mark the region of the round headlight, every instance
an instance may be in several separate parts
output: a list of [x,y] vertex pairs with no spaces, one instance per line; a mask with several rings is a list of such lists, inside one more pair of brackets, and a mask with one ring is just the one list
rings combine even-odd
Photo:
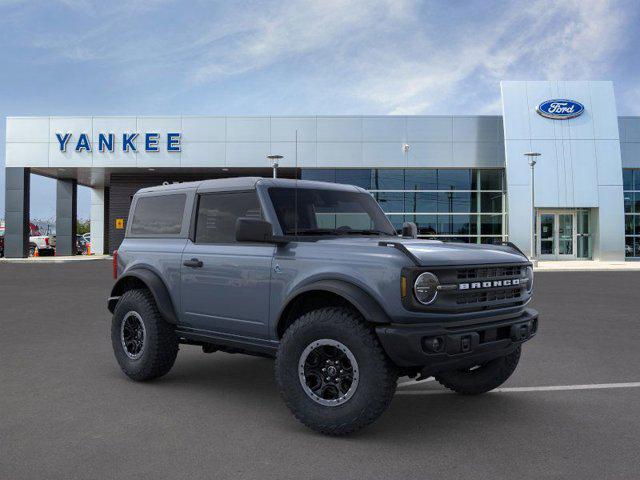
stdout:
[[435,301],[437,294],[437,288],[439,285],[439,281],[436,275],[429,272],[425,272],[418,276],[414,285],[414,293],[417,300],[424,305],[428,305]]
[[527,292],[530,293],[532,292],[534,283],[534,276],[533,267],[529,266],[528,266],[525,273],[527,280]]

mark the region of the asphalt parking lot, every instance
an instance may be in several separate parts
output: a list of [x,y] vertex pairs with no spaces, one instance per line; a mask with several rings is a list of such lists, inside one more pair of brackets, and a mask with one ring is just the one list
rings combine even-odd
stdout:
[[[105,260],[66,264],[0,264],[0,479],[241,478],[278,479],[292,478],[387,479],[464,478],[558,478],[603,479],[640,477],[640,387],[609,388],[607,384],[640,382],[640,298],[638,291],[640,272],[538,273],[534,306],[541,312],[540,334],[527,345],[516,373],[505,386],[509,390],[472,398],[444,392],[435,382],[401,385],[389,411],[371,427],[349,438],[329,438],[313,433],[297,422],[280,400],[273,377],[273,363],[267,359],[218,353],[207,355],[196,347],[182,346],[174,369],[162,380],[139,385],[123,377],[112,355],[109,334],[110,316],[104,305],[111,283],[111,264]],[[539,390],[520,387],[602,385],[606,388]]]

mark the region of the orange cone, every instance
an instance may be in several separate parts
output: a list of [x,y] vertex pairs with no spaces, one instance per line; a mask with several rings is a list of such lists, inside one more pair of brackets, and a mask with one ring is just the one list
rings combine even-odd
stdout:
[[40,256],[39,254],[39,250],[37,246],[36,246],[34,250],[34,252],[33,257],[35,258]]
[[87,242],[86,247],[87,245],[87,255],[91,255],[91,246],[90,242]]

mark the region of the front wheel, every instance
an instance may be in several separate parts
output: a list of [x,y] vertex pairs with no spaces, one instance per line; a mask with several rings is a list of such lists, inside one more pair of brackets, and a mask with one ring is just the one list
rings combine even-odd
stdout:
[[323,434],[342,435],[351,433],[372,423],[387,409],[395,392],[397,381],[397,372],[382,349],[374,332],[363,321],[357,313],[345,308],[330,307],[316,310],[302,316],[284,333],[276,359],[276,379],[283,399],[296,418],[309,427]]
[[447,388],[463,395],[475,395],[485,393],[494,389],[501,385],[510,377],[517,367],[521,353],[521,348],[519,347],[507,356],[500,357],[483,364],[475,366],[471,368],[439,373],[435,378],[438,382]]
[[134,289],[126,292],[121,296],[114,310],[111,331],[112,344],[115,356],[123,372],[132,379],[138,381],[145,381],[160,377],[169,372],[175,361],[178,350],[178,339],[171,325],[166,322],[160,314],[151,293],[145,289]]

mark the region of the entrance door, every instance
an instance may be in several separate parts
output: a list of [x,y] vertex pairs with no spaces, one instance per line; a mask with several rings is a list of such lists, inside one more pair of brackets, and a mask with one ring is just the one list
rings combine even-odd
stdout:
[[575,227],[576,223],[576,213],[562,213],[557,215],[558,233],[558,250],[557,254],[560,259],[571,259],[576,257],[575,250],[575,241],[576,231]]
[[539,253],[539,259],[544,260],[570,260],[576,258],[576,211],[539,211],[537,215],[537,250]]
[[556,247],[555,234],[555,215],[551,213],[540,213],[538,216],[537,225],[537,229],[539,233],[538,249],[539,255],[541,259],[547,258],[555,256]]

